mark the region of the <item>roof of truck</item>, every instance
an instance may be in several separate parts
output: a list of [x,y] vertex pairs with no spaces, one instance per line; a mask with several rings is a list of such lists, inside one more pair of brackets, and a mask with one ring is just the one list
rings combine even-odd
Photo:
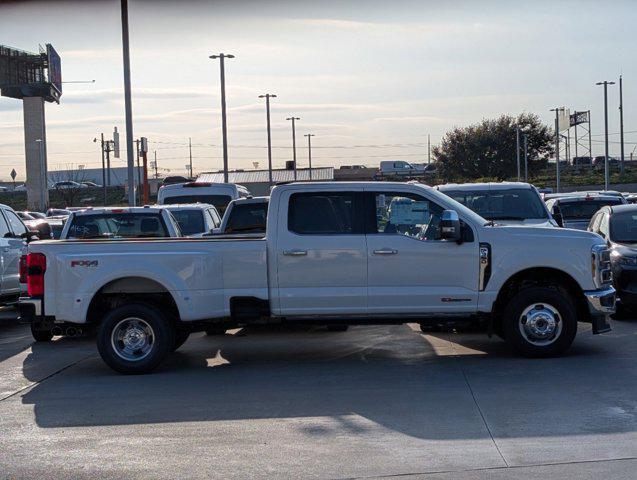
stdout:
[[460,191],[464,190],[483,191],[487,191],[516,188],[533,188],[529,183],[521,182],[481,182],[479,183],[465,183],[457,184],[453,183],[438,185],[434,187],[441,191]]

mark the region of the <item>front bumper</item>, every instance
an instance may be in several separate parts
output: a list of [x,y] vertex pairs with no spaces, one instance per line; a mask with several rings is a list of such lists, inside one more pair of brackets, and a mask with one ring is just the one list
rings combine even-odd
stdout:
[[607,332],[611,330],[608,320],[610,316],[615,313],[616,291],[612,286],[609,285],[599,289],[584,291],[584,294],[587,300],[594,334]]

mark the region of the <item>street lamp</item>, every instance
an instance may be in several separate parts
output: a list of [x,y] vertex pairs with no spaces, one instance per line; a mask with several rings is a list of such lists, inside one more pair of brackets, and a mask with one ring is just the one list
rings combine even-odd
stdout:
[[293,155],[294,177],[295,182],[297,179],[297,169],[296,152],[295,131],[295,121],[300,119],[299,117],[295,117],[293,116],[285,119],[292,122],[292,133],[293,151]]
[[316,136],[313,134],[306,134],[303,136],[307,137],[308,141],[308,150],[309,170],[309,176],[310,182],[312,179],[312,166],[311,145],[311,137]]
[[222,123],[223,154],[224,168],[224,183],[228,183],[228,157],[227,134],[226,111],[225,84],[225,57],[230,59],[235,58],[234,55],[221,53],[220,54],[208,56],[211,59],[220,59],[220,75],[221,97]]
[[267,130],[268,158],[268,162],[269,182],[271,186],[273,182],[272,173],[272,156],[271,139],[270,116],[270,98],[276,98],[277,96],[273,94],[269,94],[259,95],[259,98],[266,98],[266,108]]
[[608,108],[607,89],[608,85],[614,85],[616,82],[602,81],[595,84],[604,86],[604,113],[605,135],[605,186],[605,190],[609,190],[609,164],[608,160],[609,150],[608,118]]

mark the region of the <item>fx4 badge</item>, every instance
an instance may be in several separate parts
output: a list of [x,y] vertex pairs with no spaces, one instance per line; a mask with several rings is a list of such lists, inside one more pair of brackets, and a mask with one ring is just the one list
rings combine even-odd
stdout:
[[97,267],[98,265],[98,260],[72,260],[71,263],[71,267]]

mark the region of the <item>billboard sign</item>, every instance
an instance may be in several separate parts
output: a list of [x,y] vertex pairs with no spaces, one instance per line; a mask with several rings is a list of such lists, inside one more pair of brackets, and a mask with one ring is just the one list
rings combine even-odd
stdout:
[[558,118],[558,130],[561,132],[570,128],[570,109],[563,109],[559,111]]
[[572,127],[589,122],[589,112],[587,111],[584,111],[580,112],[576,112],[570,115],[570,126]]
[[47,55],[48,63],[48,80],[51,85],[55,88],[60,95],[62,94],[62,84],[61,63],[61,59],[59,55],[56,51],[51,44],[46,44]]

